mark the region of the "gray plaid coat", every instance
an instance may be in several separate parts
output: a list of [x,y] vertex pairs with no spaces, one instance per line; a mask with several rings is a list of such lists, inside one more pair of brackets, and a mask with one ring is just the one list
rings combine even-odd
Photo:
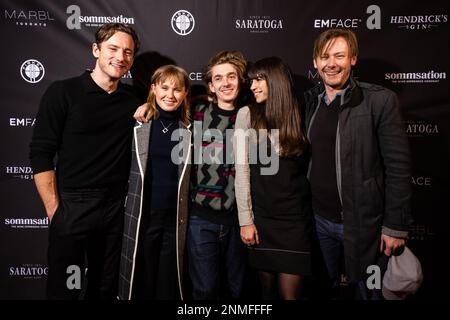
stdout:
[[[132,294],[135,269],[136,255],[138,243],[139,228],[142,211],[143,182],[145,175],[148,156],[148,150],[151,128],[151,121],[148,123],[143,123],[137,122],[134,128],[134,137],[132,145],[132,160],[129,180],[128,193],[125,208],[125,215],[123,241],[120,265],[119,290],[119,298],[125,300],[131,299]],[[179,146],[183,146],[182,162],[179,166],[177,217],[176,240],[177,238],[177,263],[178,283],[181,299],[183,299],[183,261],[188,215],[188,211],[190,170],[191,136],[190,125],[186,127],[181,121],[180,123],[180,129],[184,129]]]

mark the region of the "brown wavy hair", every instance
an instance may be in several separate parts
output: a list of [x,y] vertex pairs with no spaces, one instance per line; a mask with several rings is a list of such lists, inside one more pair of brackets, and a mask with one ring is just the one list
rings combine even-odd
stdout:
[[217,103],[217,97],[215,93],[211,92],[208,85],[212,80],[212,68],[217,65],[228,63],[234,66],[237,72],[239,79],[239,88],[240,90],[245,80],[246,74],[247,62],[244,57],[242,53],[238,51],[219,51],[210,59],[208,64],[203,75],[203,80],[207,85],[208,94],[208,98],[215,103]]
[[330,29],[322,32],[319,36],[315,41],[313,51],[313,60],[320,56],[323,52],[327,52],[329,48],[333,43],[335,41],[331,41],[341,36],[347,43],[349,50],[349,57],[357,57],[359,52],[357,38],[354,32],[350,30],[346,29],[341,29],[338,28],[334,29]]
[[95,34],[95,43],[100,47],[102,42],[106,41],[113,36],[116,32],[123,32],[128,34],[132,37],[134,44],[134,48],[133,55],[136,56],[136,54],[139,50],[140,46],[140,41],[138,36],[135,30],[131,27],[127,25],[119,23],[107,23],[98,28]]

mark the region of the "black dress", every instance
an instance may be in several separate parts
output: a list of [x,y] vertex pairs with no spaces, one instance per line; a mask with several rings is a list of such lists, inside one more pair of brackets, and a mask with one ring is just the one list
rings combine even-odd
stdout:
[[309,183],[306,177],[308,159],[306,155],[292,158],[279,158],[279,171],[274,175],[261,175],[261,167],[268,167],[259,163],[255,164],[250,164],[251,190],[255,225],[258,231],[260,244],[249,248],[249,260],[250,266],[259,270],[281,273],[311,275],[311,259],[310,255],[313,227],[313,220],[310,189]]

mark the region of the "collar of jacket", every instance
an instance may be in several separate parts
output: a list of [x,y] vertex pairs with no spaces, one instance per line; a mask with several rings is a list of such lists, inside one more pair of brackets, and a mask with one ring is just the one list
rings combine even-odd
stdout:
[[[179,128],[184,128],[190,130],[191,124],[190,122],[188,125],[187,125],[180,120],[179,122],[178,120],[179,124]],[[136,127],[140,127],[145,124],[145,123],[138,121],[136,121],[135,126]],[[152,118],[148,123],[151,124],[153,120]]]
[[[343,104],[341,105],[341,109],[348,107],[354,107],[360,104],[363,99],[363,93],[361,88],[358,82],[351,77],[349,84],[349,88],[350,89],[346,90]],[[308,105],[316,105],[315,102],[319,95],[325,91],[325,87],[322,81],[320,83],[305,93],[305,100]]]

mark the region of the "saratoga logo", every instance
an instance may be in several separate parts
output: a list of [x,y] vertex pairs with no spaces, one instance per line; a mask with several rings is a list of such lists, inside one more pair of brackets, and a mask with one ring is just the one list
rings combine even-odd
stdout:
[[23,264],[20,266],[10,266],[9,269],[9,276],[14,277],[16,277],[24,279],[40,279],[48,275],[48,267],[41,264]]
[[134,17],[126,17],[121,14],[116,16],[95,16],[93,15],[89,16],[85,16],[81,15],[81,8],[77,5],[71,5],[67,7],[66,12],[69,15],[66,21],[66,25],[69,30],[81,29],[82,24],[87,27],[98,27],[104,24],[109,23],[122,23],[128,25],[135,25]]
[[276,19],[269,16],[251,16],[247,19],[235,19],[235,29],[247,30],[251,33],[267,33],[271,30],[278,30],[283,29],[283,19]]
[[18,10],[14,9],[10,10],[6,9],[4,11],[4,19],[14,22],[16,26],[29,27],[46,27],[51,22],[55,20],[52,16],[49,11],[45,10]]
[[422,137],[435,135],[439,134],[439,129],[437,125],[437,124],[432,123],[424,121],[405,121],[406,125],[406,133],[408,137]]
[[447,23],[448,19],[448,14],[437,14],[435,15],[408,15],[390,16],[390,22],[391,24],[403,29],[412,30],[427,30],[432,29],[438,27],[443,24]]

